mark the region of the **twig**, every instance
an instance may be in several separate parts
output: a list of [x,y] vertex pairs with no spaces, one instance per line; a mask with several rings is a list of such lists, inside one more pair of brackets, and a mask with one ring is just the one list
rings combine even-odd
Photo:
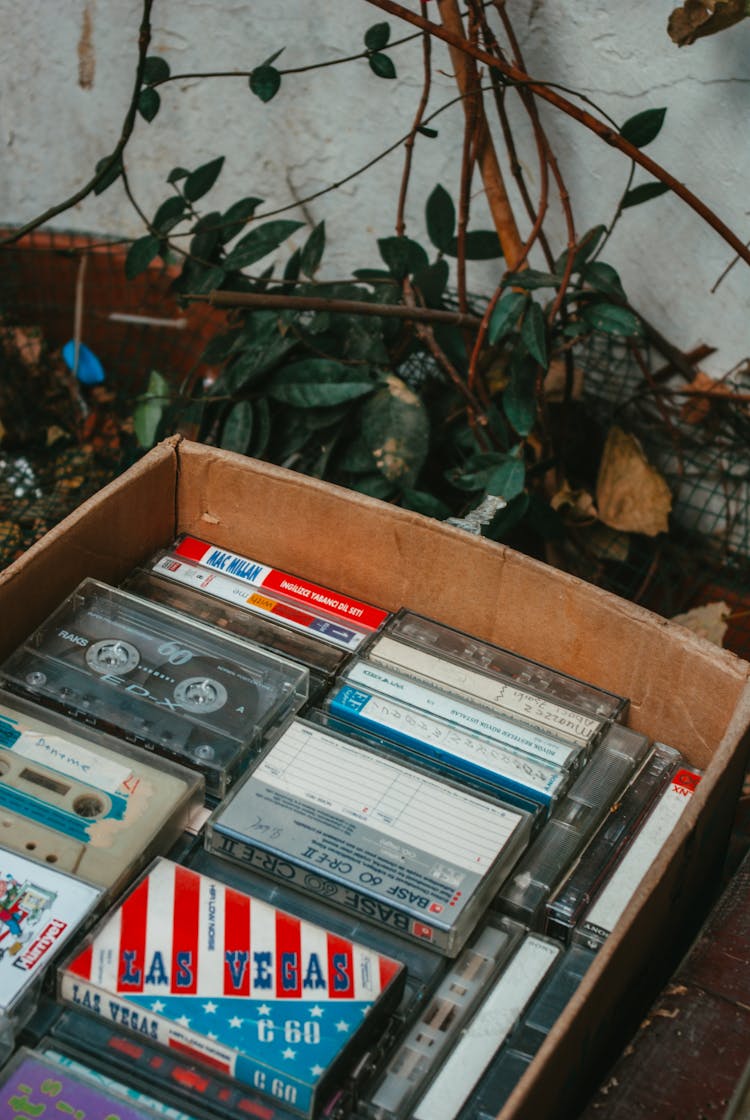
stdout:
[[13,234],[0,239],[0,245],[13,243],[51,219],[85,199],[120,160],[134,128],[145,63],[151,36],[150,16],[154,0],[143,0],[142,15],[138,39],[138,58],[133,91],[128,109],[125,116],[119,141],[107,161],[83,187],[62,202],[50,208],[40,215],[14,230]]
[[[405,232],[405,223],[404,216],[408,186],[411,170],[413,151],[417,133],[422,124],[423,117],[429,100],[431,85],[431,38],[427,32],[422,32],[423,60],[423,88],[410,133],[404,142],[405,151],[404,164],[397,208],[396,227],[397,236],[403,236]],[[421,0],[421,6],[422,16],[426,15],[426,3]]]
[[215,290],[205,294],[185,294],[181,298],[190,301],[208,302],[212,306],[230,308],[244,307],[304,311],[326,311],[343,314],[394,318],[423,323],[447,323],[463,328],[478,329],[481,320],[473,315],[441,309],[409,307],[399,304],[381,304],[355,300],[329,299],[323,297],[280,295],[269,293],[253,293],[224,290]]
[[612,127],[575,105],[546,84],[534,79],[516,66],[495,58],[488,52],[454,34],[445,27],[424,19],[394,0],[366,0],[372,5],[431,33],[456,49],[500,71],[510,83],[525,85],[531,92],[582,124],[606,143],[622,152],[666,185],[718,233],[746,263],[750,265],[750,250],[710,207],[660,165],[624,138]]

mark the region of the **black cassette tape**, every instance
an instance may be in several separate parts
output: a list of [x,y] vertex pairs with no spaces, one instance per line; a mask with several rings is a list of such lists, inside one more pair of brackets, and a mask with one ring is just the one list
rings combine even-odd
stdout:
[[5,845],[22,855],[70,873],[106,889],[109,898],[122,890],[129,879],[155,855],[164,852],[179,837],[194,811],[204,802],[204,783],[201,775],[87,727],[0,689],[0,834]]
[[246,764],[252,750],[275,723],[304,704],[308,689],[308,671],[303,667],[160,606],[93,580],[85,580],[45,623],[8,659],[2,669],[11,687],[88,723],[203,772],[211,794],[221,797]]
[[[343,667],[350,655],[348,651],[322,640],[300,623],[296,629],[291,623],[304,613],[297,608],[286,610],[283,615],[272,609],[275,601],[266,596],[248,594],[248,588],[239,581],[215,573],[170,552],[160,552],[153,557],[148,568],[136,569],[123,584],[125,590],[184,613],[306,666],[310,673],[310,699],[320,695]],[[262,600],[267,608],[253,611],[248,604],[248,598]]]

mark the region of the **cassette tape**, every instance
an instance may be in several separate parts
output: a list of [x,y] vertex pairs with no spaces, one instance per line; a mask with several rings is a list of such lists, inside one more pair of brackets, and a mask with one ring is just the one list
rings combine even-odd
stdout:
[[557,767],[523,754],[494,741],[384,695],[343,684],[334,690],[325,701],[325,711],[345,729],[347,725],[383,738],[394,748],[417,760],[435,763],[445,775],[461,781],[465,778],[514,804],[523,804],[529,800],[546,810],[563,794],[570,777]]
[[593,903],[586,911],[573,933],[573,942],[597,949],[605,942],[682,815],[701,779],[700,772],[687,767],[680,767],[672,774],[670,782],[657,800],[636,836]]
[[310,893],[324,895],[329,902],[414,939],[428,941],[440,952],[451,957],[457,954],[504,877],[528,842],[532,820],[524,811],[481,796],[310,723],[295,718],[227,800],[214,813],[206,826],[206,846],[221,856],[248,865]]
[[3,1021],[6,1041],[12,1031],[15,1036],[34,1011],[40,995],[46,971],[66,944],[91,918],[103,897],[100,889],[46,865],[39,864],[5,848],[0,848],[0,1017]]
[[410,1027],[371,1090],[367,1094],[362,1110],[374,1120],[401,1120],[408,1115],[415,1100],[423,1094],[446,1054],[457,1041],[466,1023],[483,996],[487,985],[492,982],[524,936],[524,928],[508,919],[501,920],[497,923],[484,926],[466,947],[437,988],[422,1012]]
[[419,647],[473,669],[501,678],[554,700],[597,719],[608,720],[622,720],[626,716],[629,702],[627,698],[621,697],[500,647],[403,608],[393,617],[384,630],[390,637]]
[[94,1119],[111,1120],[153,1120],[157,1117],[164,1118],[165,1111],[156,1107],[156,1102],[137,1101],[114,1086],[87,1074],[85,1067],[74,1068],[41,1053],[22,1048],[0,1072],[0,1114],[7,1118],[32,1117],[42,1120],[59,1120],[63,1115],[82,1120]]
[[106,889],[108,897],[121,891],[127,881],[157,853],[164,852],[177,840],[196,808],[203,803],[204,783],[201,775],[126,745],[108,736],[88,730],[61,716],[0,690],[0,834],[5,845],[23,855],[70,873]]
[[[310,698],[320,695],[343,667],[349,656],[346,651],[291,628],[284,627],[272,619],[255,614],[215,594],[214,583],[223,578],[189,562],[171,558],[173,554],[159,554],[152,570],[136,569],[124,583],[124,589],[151,601],[186,614],[305,666],[310,672]],[[196,573],[198,578],[194,585],[184,586],[182,581],[172,582],[169,577],[170,570],[173,574]],[[246,597],[248,588],[241,584],[236,584]]]
[[[244,585],[261,589],[267,594],[282,596],[286,600],[304,607],[320,617],[339,621],[344,627],[359,630],[363,637],[379,629],[390,617],[389,612],[351,597],[339,591],[316,584],[302,578],[228,551],[191,536],[183,535],[176,540],[171,551],[182,560],[189,560],[207,569],[240,581]],[[325,628],[322,622],[319,634],[323,635]],[[356,643],[345,648],[356,648]],[[329,641],[333,635],[328,631]]]
[[596,895],[617,861],[635,837],[641,824],[681,761],[681,753],[663,745],[655,747],[619,800],[615,803],[571,870],[547,905],[546,933],[567,943],[575,926]]
[[413,1120],[452,1120],[459,1116],[491,1064],[498,1050],[520,1019],[529,1003],[561,954],[562,948],[558,943],[537,934],[528,934],[494,983],[487,986],[484,999],[422,1098],[411,1113]]
[[457,696],[486,706],[497,713],[501,713],[516,724],[532,727],[560,741],[572,744],[588,753],[601,736],[608,723],[602,716],[593,716],[514,684],[511,680],[471,668],[462,662],[438,655],[419,645],[399,640],[386,633],[376,637],[368,647],[367,658],[374,663]]
[[494,1120],[507,1100],[576,990],[595,957],[594,951],[575,946],[565,952],[552,968],[517,1026],[491,1062],[471,1097],[459,1114],[461,1120]]
[[495,904],[500,911],[508,914],[532,928],[538,928],[544,921],[547,901],[644,760],[650,747],[647,737],[617,724],[611,724],[605,737],[557,807],[555,814],[545,824],[526,853],[520,859],[500,891]]
[[401,963],[182,866],[160,858],[58,970],[58,995],[65,1004],[101,1017],[124,1031],[191,1058],[235,1084],[254,1090],[307,1118],[319,1113],[336,1083],[366,1047],[400,999],[405,973]]
[[[546,808],[537,801],[507,787],[498,792],[498,786],[493,770],[485,781],[481,774],[452,768],[444,757],[422,751],[410,751],[401,743],[396,743],[383,733],[357,725],[335,717],[330,712],[315,708],[307,708],[303,716],[306,720],[319,726],[344,735],[359,742],[377,747],[380,754],[392,757],[409,757],[419,766],[486,795],[516,806],[529,813],[532,818],[532,834],[541,828],[546,817]],[[456,732],[460,738],[466,733]]]
[[158,605],[90,579],[85,581],[6,662],[2,669],[13,688],[77,718],[203,772],[209,793],[221,797],[246,765],[251,751],[275,723],[302,705],[307,697],[308,675],[307,669]]

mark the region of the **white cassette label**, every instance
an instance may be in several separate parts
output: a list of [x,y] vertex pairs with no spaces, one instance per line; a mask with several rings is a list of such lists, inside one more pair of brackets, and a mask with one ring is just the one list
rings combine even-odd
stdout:
[[675,774],[670,785],[664,792],[596,901],[584,917],[583,927],[592,926],[606,936],[612,931],[659,852],[671,834],[674,827],[690,800],[700,777],[692,771],[682,769]]
[[577,748],[532,731],[477,708],[461,704],[449,695],[419,686],[413,682],[385,671],[365,661],[359,661],[344,674],[344,680],[363,685],[465,728],[494,739],[513,749],[558,766],[564,766],[577,752]]
[[317,804],[350,819],[366,823],[396,841],[418,845],[433,855],[438,873],[440,860],[476,874],[487,870],[522,821],[522,815],[497,804],[474,797],[420,773],[362,750],[353,751],[347,744],[309,726],[292,724],[253,774],[278,790]]
[[460,1110],[562,950],[562,948],[530,933],[510,962],[468,1026],[435,1080],[413,1113],[414,1120],[453,1120]]
[[376,641],[367,654],[372,659],[415,674],[425,679],[448,687],[462,694],[500,707],[512,714],[542,727],[548,728],[582,744],[588,744],[603,726],[601,721],[522,689],[498,677],[491,677],[384,635]]
[[68,777],[80,780],[108,793],[114,793],[126,787],[132,792],[132,784],[128,786],[132,777],[132,770],[101,754],[96,753],[66,738],[29,731],[24,731],[13,746],[13,752]]

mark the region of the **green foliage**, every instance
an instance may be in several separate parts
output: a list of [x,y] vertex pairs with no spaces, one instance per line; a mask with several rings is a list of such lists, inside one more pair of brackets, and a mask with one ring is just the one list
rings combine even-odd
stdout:
[[377,52],[369,56],[369,64],[371,69],[378,77],[386,79],[395,79],[397,75],[396,69],[391,57],[381,52]]
[[621,202],[621,209],[629,208],[643,203],[661,195],[669,191],[669,187],[663,183],[655,180],[652,182],[641,184],[633,188],[625,193]]
[[620,135],[638,148],[642,148],[654,140],[661,130],[666,113],[666,108],[657,108],[643,111],[628,119],[620,129]]
[[266,64],[254,69],[249,78],[249,89],[264,102],[269,102],[276,94],[280,88],[282,79],[281,72],[271,65]]

